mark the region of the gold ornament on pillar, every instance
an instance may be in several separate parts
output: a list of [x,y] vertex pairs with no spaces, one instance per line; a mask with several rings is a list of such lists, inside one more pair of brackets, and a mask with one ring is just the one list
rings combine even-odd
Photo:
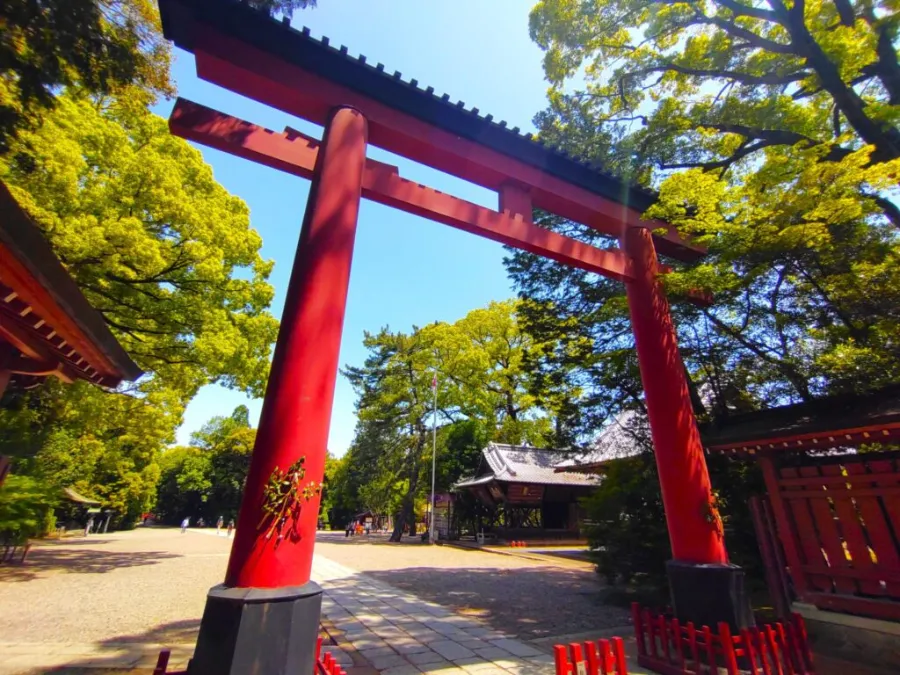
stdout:
[[296,530],[303,502],[307,502],[320,493],[323,485],[310,481],[305,485],[301,485],[305,475],[305,456],[302,456],[285,471],[276,466],[270,476],[263,493],[263,516],[256,529],[261,532],[265,528],[265,541],[271,540],[277,533],[276,546],[281,543],[287,533],[293,541],[299,539],[300,533]]
[[712,524],[715,530],[720,537],[724,537],[724,531],[722,519],[719,510],[719,501],[717,495],[713,493],[710,497],[709,501],[706,506],[704,515],[705,519],[708,523]]

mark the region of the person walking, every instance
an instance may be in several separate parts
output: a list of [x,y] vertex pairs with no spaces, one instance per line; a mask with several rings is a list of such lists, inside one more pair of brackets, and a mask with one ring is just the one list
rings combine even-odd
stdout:
[[181,523],[181,533],[184,534],[189,526],[190,524],[190,519],[189,517],[185,517]]
[[217,536],[219,535],[224,523],[224,518],[220,515],[217,520],[216,526],[216,530]]
[[230,519],[228,523],[227,532],[227,537],[231,537],[235,526],[234,519]]

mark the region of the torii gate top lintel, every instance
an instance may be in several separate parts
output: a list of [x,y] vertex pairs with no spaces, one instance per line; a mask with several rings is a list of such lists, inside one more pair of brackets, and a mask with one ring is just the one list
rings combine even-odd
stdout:
[[405,82],[398,71],[389,75],[382,64],[370,65],[365,56],[351,57],[346,47],[334,48],[324,36],[320,41],[310,36],[308,29],[299,30],[244,5],[220,0],[159,0],[165,36],[180,47],[195,54],[198,75],[214,83],[317,124],[324,124],[331,109],[339,105],[352,105],[366,114],[370,144],[499,192],[506,183],[514,182],[527,190],[533,206],[589,226],[613,237],[620,237],[623,225],[669,231],[664,235],[653,235],[657,251],[681,260],[693,260],[704,252],[686,241],[667,223],[642,221],[641,214],[655,201],[655,193],[638,186],[630,185],[596,167],[547,146],[537,139],[460,102],[451,102],[448,95],[438,96],[432,87],[420,88],[415,78]]

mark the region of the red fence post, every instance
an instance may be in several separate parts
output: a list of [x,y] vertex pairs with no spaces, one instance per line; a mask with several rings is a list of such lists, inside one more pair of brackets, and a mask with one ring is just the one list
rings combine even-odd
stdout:
[[621,637],[612,637],[612,646],[615,658],[616,668],[616,675],[628,675],[626,659],[624,647],[624,643]]
[[586,668],[585,668],[583,652],[581,644],[575,643],[571,643],[569,646],[574,675],[586,675]]
[[802,673],[803,669],[797,654],[792,640],[790,639],[789,634],[785,629],[784,623],[779,621],[776,625],[779,640],[782,646],[784,665],[788,675],[795,675],[795,671]]
[[571,670],[569,665],[566,647],[562,645],[554,645],[554,658],[556,675],[571,675]]
[[160,651],[157,662],[152,675],[163,675],[166,673],[171,653],[169,649]]
[[799,614],[795,612],[792,616],[792,623],[796,630],[798,648],[798,652],[803,660],[803,664],[807,672],[813,672],[814,668],[812,654],[809,648],[808,638],[804,618]]
[[671,632],[673,636],[675,649],[675,653],[677,656],[679,666],[683,669],[685,669],[685,662],[683,648],[682,633],[682,629],[677,618],[673,618],[671,621]]
[[[749,672],[753,675],[759,675],[756,656],[757,650],[755,647],[752,630],[745,628],[741,630],[741,638],[743,645],[744,658],[747,662]],[[759,651],[760,659],[763,665],[764,675],[770,675],[769,671],[766,665],[766,660],[764,651]]]
[[646,656],[647,652],[644,635],[644,629],[642,619],[640,605],[635,601],[631,606],[631,612],[638,652],[639,656]]
[[588,675],[600,675],[600,665],[597,650],[597,644],[592,641],[586,641],[584,645],[585,656],[587,665],[587,671]]
[[738,670],[736,656],[732,636],[729,625],[725,622],[718,623],[718,637],[721,643],[725,667],[729,675],[738,675]]

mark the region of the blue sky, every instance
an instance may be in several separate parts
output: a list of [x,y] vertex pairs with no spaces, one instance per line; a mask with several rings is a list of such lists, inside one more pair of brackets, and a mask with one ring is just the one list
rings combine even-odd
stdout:
[[[527,24],[531,0],[458,0],[452,3],[406,0],[367,2],[360,0],[319,0],[319,8],[294,13],[293,26],[308,26],[315,37],[328,36],[334,45],[346,45],[352,55],[365,54],[370,63],[379,63],[442,93],[525,130],[533,130],[532,116],[545,105],[546,84],[543,79],[540,50],[529,40]],[[390,208],[364,201],[361,209],[341,351],[341,364],[360,364],[367,355],[362,345],[363,332],[386,326],[404,330],[438,320],[454,321],[470,310],[514,295],[502,265],[502,246]],[[220,183],[249,204],[252,225],[263,237],[262,255],[276,263],[270,280],[276,290],[272,311],[280,317],[309,185],[306,181],[198,145]],[[289,125],[320,138],[321,129],[197,79],[192,55],[178,51],[173,73],[181,96],[278,131]],[[182,444],[211,416],[228,414],[238,405],[247,403],[255,426],[262,402],[218,386],[208,386],[190,403],[177,439]],[[496,194],[371,147],[369,157],[399,165],[402,176],[492,208],[497,206]],[[335,454],[342,455],[352,440],[355,421],[353,392],[346,379],[338,377],[328,448]],[[164,102],[155,111],[167,117],[174,102]]]

